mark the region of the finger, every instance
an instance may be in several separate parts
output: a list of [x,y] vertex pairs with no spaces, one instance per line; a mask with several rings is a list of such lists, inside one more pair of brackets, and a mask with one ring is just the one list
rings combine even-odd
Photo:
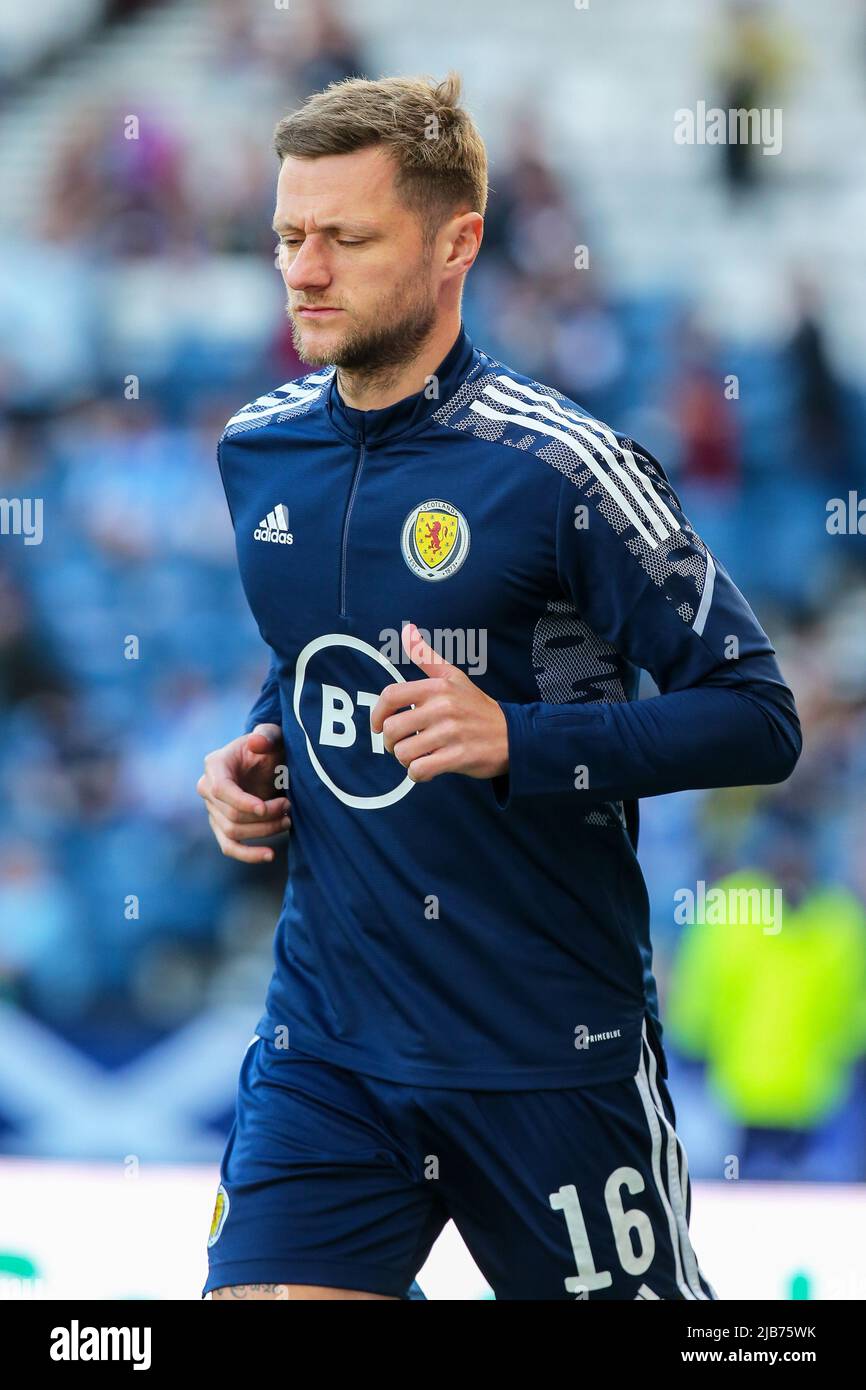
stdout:
[[218,830],[214,828],[214,833],[220,848],[225,856],[248,863],[271,862],[274,858],[274,849],[265,846],[259,847],[242,845],[228,839]]
[[217,812],[212,811],[210,817],[212,826],[218,827],[227,838],[238,841],[269,838],[286,832],[291,828],[291,818],[287,816],[272,820],[255,823],[238,824],[223,820]]
[[446,675],[457,669],[450,664],[425,641],[416,625],[411,622],[406,622],[401,629],[402,643],[408,657],[428,676],[437,677]]
[[252,824],[261,826],[265,821],[275,819],[291,811],[291,805],[289,799],[283,796],[273,798],[263,803],[265,807],[265,814],[261,815],[238,811],[215,798],[211,782],[206,782],[204,789],[197,788],[209,809],[218,809],[227,821],[237,824]]
[[291,801],[286,797],[282,795],[263,802],[266,808],[264,819],[269,819],[280,816],[285,813],[290,813],[291,807]]
[[382,732],[387,750],[393,752],[398,742],[424,730],[440,724],[447,718],[446,711],[434,702],[430,702],[426,706],[422,705],[408,711],[389,716],[383,723]]
[[431,679],[426,679],[409,682],[401,682],[385,687],[371,713],[371,726],[375,732],[380,732],[385,718],[396,711],[406,706],[414,706],[424,702],[436,694],[442,693],[447,687]]
[[252,733],[247,736],[245,748],[248,753],[257,757],[269,754],[276,754],[282,750],[284,745],[282,737],[270,739],[262,733]]
[[229,820],[217,808],[211,807],[210,818],[212,826],[220,829],[228,839],[243,840],[253,838],[263,838],[282,833],[291,827],[291,817],[286,815],[264,820],[251,821],[240,823]]
[[439,748],[439,750],[413,760],[406,769],[411,780],[417,782],[429,782],[435,777],[443,773],[459,770],[455,765],[457,758],[454,749]]
[[284,798],[276,798],[264,803],[266,807],[266,812],[264,816],[255,815],[238,811],[215,798],[209,792],[204,795],[205,802],[209,810],[218,812],[227,823],[235,825],[250,825],[260,828],[269,821],[276,820],[287,814],[290,814],[291,808],[289,801]]
[[395,744],[392,751],[398,762],[408,769],[413,760],[427,756],[441,749],[447,751],[452,741],[449,733],[441,724],[403,738]]
[[211,775],[211,798],[233,808],[237,811],[250,814],[262,819],[266,813],[266,802],[262,799],[242,790],[230,777],[219,773],[215,776]]
[[218,810],[225,820],[233,824],[251,824],[260,826],[268,816],[238,811],[225,802],[218,799],[212,787],[204,795],[205,802],[210,810]]

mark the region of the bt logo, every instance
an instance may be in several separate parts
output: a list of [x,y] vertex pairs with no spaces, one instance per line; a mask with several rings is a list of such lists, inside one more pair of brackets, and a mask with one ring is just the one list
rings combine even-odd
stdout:
[[[339,747],[350,747],[355,743],[358,731],[354,718],[356,709],[364,707],[372,710],[379,698],[378,692],[357,691],[354,703],[347,692],[338,686],[322,683],[322,715],[319,739],[320,745]],[[374,753],[384,753],[384,735],[369,728],[371,746]]]
[[[356,809],[379,809],[397,802],[416,785],[406,773],[396,785],[378,794],[360,795],[339,786],[323,763],[318,751],[327,748],[362,751],[381,755],[385,753],[383,733],[374,733],[370,725],[370,713],[377,702],[384,684],[406,681],[398,669],[373,646],[348,634],[328,633],[314,639],[300,652],[296,663],[293,702],[295,715],[304,734],[311,763],[318,777],[340,801]],[[307,674],[310,663],[321,653],[331,653],[334,648],[347,648],[374,662],[387,676],[378,690],[359,689],[356,681],[347,689],[334,681],[319,680]],[[320,691],[321,705],[315,744],[301,711],[305,686],[315,705]],[[395,759],[389,759],[383,771],[386,777],[391,770],[391,762],[396,775],[404,771]]]

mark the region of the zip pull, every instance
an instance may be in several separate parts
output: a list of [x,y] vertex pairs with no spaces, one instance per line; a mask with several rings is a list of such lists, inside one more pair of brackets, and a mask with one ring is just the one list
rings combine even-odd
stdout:
[[339,605],[339,616],[344,619],[347,615],[347,551],[350,520],[366,452],[364,437],[362,432],[357,443],[357,455],[353,471],[353,475],[343,524],[340,561]]

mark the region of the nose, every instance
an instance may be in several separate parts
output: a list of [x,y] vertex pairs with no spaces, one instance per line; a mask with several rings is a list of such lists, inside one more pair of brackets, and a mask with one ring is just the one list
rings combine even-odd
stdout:
[[296,291],[301,291],[307,288],[323,288],[329,284],[331,278],[320,237],[310,235],[305,237],[300,248],[296,251],[284,273],[287,287]]

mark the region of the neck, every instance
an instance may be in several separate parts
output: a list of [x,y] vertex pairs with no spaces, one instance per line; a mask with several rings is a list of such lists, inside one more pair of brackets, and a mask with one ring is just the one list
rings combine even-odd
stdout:
[[414,356],[407,361],[366,371],[362,369],[351,371],[337,368],[337,383],[342,400],[348,407],[365,411],[384,408],[422,390],[455,343],[460,330],[461,318],[459,307],[442,317]]

